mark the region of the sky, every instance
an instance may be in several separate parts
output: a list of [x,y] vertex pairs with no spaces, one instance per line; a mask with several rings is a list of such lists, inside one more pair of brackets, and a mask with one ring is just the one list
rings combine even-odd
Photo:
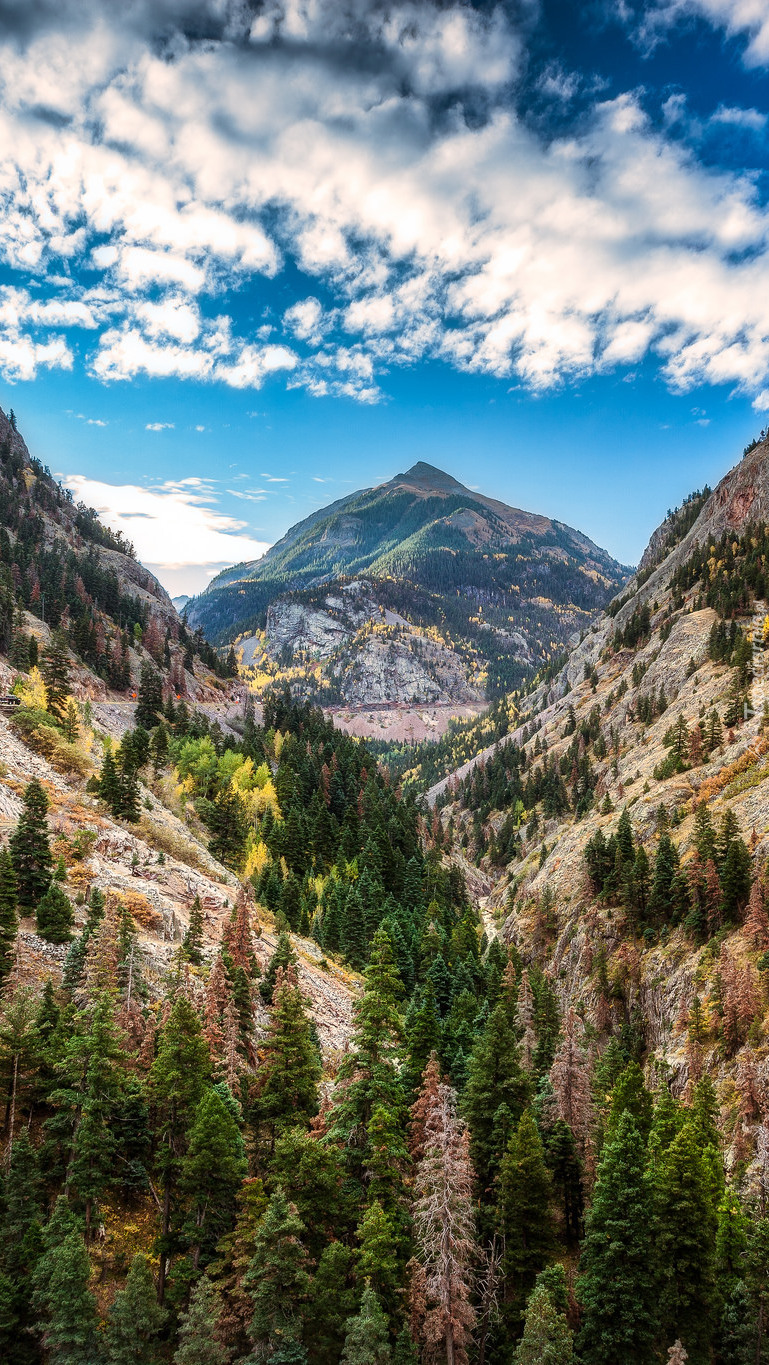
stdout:
[[327,502],[426,460],[494,497],[574,524],[627,565],[635,562],[667,509],[732,466],[769,415],[769,0],[291,0],[4,0],[0,2],[0,405],[13,409],[30,448],[81,499],[130,536],[140,557],[173,593],[198,592],[222,566],[256,557],[295,522]]

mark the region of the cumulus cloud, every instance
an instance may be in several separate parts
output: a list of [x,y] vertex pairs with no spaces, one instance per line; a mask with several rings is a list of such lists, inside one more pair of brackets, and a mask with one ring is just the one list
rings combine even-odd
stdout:
[[135,485],[113,485],[80,475],[73,475],[64,480],[77,499],[96,509],[103,521],[113,529],[122,531],[133,543],[140,559],[153,571],[168,590],[194,592],[203,590],[212,575],[225,565],[261,557],[270,546],[246,533],[248,524],[213,509],[209,504],[213,499],[209,481],[192,478],[154,488],[145,488]]
[[[651,351],[674,388],[719,381],[756,395],[764,392],[769,371],[769,333],[761,304],[769,291],[769,218],[750,176],[707,169],[670,131],[681,110],[670,104],[666,132],[647,119],[641,91],[594,102],[571,131],[544,142],[518,109],[527,34],[536,14],[535,0],[480,8],[458,0],[274,0],[134,0],[118,9],[102,0],[0,0],[0,258],[20,279],[0,292],[0,371],[9,379],[32,378],[42,365],[72,366],[74,353],[61,331],[81,333],[90,374],[106,383],[153,375],[255,390],[270,382],[375,403],[387,368],[426,357],[544,389],[568,377],[635,363]],[[767,7],[762,0],[673,0],[645,13],[667,24],[697,7],[760,50]],[[258,291],[290,261],[316,281],[277,318],[256,308],[254,322],[236,327],[228,302],[232,289]],[[575,73],[550,65],[538,81],[538,97],[562,108],[583,88]],[[758,132],[763,118],[756,110],[718,106],[712,121]]]

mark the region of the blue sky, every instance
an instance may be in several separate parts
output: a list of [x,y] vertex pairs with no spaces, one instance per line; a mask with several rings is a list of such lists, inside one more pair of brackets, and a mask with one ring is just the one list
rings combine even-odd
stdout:
[[14,408],[31,447],[81,496],[124,530],[171,591],[199,590],[222,565],[253,556],[315,507],[425,459],[501,499],[575,524],[624,562],[634,562],[667,508],[732,465],[769,413],[769,181],[769,0],[599,0],[578,6],[541,0],[472,4],[451,0],[131,0],[118,8],[101,0],[0,0],[0,403]]

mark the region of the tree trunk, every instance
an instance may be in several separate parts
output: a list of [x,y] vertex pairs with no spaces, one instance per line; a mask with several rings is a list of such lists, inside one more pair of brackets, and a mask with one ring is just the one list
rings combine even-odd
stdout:
[[169,1181],[167,1182],[164,1190],[162,1220],[162,1238],[163,1246],[160,1258],[159,1267],[157,1295],[159,1304],[163,1305],[167,1270],[167,1253],[165,1244],[170,1228],[171,1198]]

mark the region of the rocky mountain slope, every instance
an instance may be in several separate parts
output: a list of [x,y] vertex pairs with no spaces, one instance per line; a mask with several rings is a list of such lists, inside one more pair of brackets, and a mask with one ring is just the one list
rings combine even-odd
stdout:
[[189,620],[221,643],[234,640],[258,679],[292,669],[291,686],[330,705],[358,705],[361,677],[371,677],[373,703],[466,700],[496,695],[524,679],[588,623],[627,576],[627,571],[577,531],[553,520],[515,509],[468,489],[441,471],[421,462],[384,485],[349,495],[295,526],[261,560],[225,571],[187,609]]
[[428,796],[456,844],[486,879],[489,905],[504,936],[528,961],[546,968],[564,1010],[572,1005],[599,1049],[624,1030],[635,1035],[649,1073],[668,1076],[679,1094],[706,1069],[717,1079],[723,1121],[734,1163],[751,1157],[753,1124],[769,1107],[769,939],[765,911],[769,849],[769,719],[768,590],[769,441],[763,440],[705,497],[679,540],[669,523],[657,533],[640,572],[586,635],[558,676],[533,692],[516,728],[432,788]]

